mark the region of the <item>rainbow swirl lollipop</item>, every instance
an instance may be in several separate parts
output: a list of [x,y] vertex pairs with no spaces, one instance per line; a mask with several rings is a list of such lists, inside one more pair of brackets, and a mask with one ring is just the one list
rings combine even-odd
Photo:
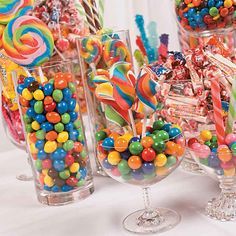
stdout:
[[105,41],[104,45],[103,58],[108,67],[111,67],[114,63],[122,61],[128,62],[132,63],[130,62],[132,61],[130,52],[127,46],[120,40],[116,39],[111,39],[113,40],[109,40]]
[[89,64],[93,64],[97,65],[100,60],[102,55],[102,44],[100,39],[97,38],[99,37],[93,36],[89,37],[87,37],[82,39],[80,45],[80,53],[85,62]]
[[6,25],[11,20],[16,17],[22,16],[26,14],[29,11],[33,9],[34,1],[35,0],[1,0],[0,3],[0,24]]
[[4,31],[2,40],[3,42],[3,48],[10,59],[16,63],[22,66],[26,66],[31,67],[40,65],[48,60],[51,56],[53,52],[54,46],[54,42],[52,34],[46,25],[42,21],[35,17],[31,16],[21,16],[10,21],[6,27]]
[[118,105],[124,110],[129,110],[132,106],[134,102],[135,98],[135,77],[132,71],[131,72],[132,64],[125,62],[118,62],[114,64],[110,70],[110,75],[111,81],[114,87],[114,92],[113,96]]
[[144,69],[142,69],[138,77],[136,85],[136,93],[139,100],[140,101],[136,102],[135,107],[136,112],[143,113],[141,114],[149,115],[156,111],[158,103],[156,96],[158,90],[160,86],[159,85],[154,79],[154,75],[150,72]]
[[109,82],[110,80],[110,76],[108,71],[103,69],[98,69],[96,72],[96,74],[93,79],[93,83],[96,85],[103,83]]

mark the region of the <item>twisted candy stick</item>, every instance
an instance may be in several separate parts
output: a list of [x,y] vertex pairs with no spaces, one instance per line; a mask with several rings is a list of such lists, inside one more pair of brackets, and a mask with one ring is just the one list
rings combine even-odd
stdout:
[[83,38],[80,44],[80,53],[85,62],[91,65],[92,64],[96,65],[100,60],[101,59],[102,51],[102,44],[100,40],[95,36],[90,36],[92,37],[87,37]]
[[125,44],[120,40],[116,39],[112,39],[114,40],[109,40],[105,41],[104,46],[103,58],[108,67],[110,67],[115,63],[121,61],[131,62],[131,55],[129,50]]
[[33,9],[34,0],[5,0],[0,2],[0,24],[6,25],[11,20],[16,17],[22,16],[26,14],[29,11]]
[[40,65],[48,60],[51,56],[53,52],[54,46],[54,42],[52,34],[46,25],[42,21],[35,17],[31,16],[23,16],[14,19],[8,24],[4,31],[2,41],[3,39],[3,47],[7,55],[11,60],[20,65],[30,67]]

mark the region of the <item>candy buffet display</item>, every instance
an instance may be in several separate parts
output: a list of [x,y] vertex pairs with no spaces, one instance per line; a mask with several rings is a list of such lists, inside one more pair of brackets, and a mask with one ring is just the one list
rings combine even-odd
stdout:
[[174,1],[175,9],[175,13],[178,24],[179,34],[179,39],[182,50],[183,51],[194,48],[198,46],[206,46],[208,41],[210,37],[214,36],[221,40],[227,47],[230,50],[231,56],[234,56],[235,46],[234,26],[235,20],[235,12],[236,6],[234,0],[225,0],[219,1],[209,0],[205,1],[201,0],[193,1],[195,0],[178,0]]

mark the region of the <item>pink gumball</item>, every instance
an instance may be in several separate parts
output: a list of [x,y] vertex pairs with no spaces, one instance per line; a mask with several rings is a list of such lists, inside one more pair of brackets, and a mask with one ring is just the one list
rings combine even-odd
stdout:
[[116,167],[114,167],[111,172],[112,172],[112,175],[117,177],[121,176],[119,169]]
[[200,158],[206,158],[210,155],[211,151],[209,147],[208,146],[203,144],[204,145],[201,145],[197,152],[197,156]]
[[228,170],[226,169],[231,169],[235,167],[234,164],[235,163],[231,160],[227,162],[221,162],[221,164],[220,164],[223,169]]
[[184,138],[183,137],[179,137],[181,138],[176,139],[176,143],[180,145],[181,147],[185,147],[185,145],[186,143]]
[[236,134],[230,133],[232,134],[228,134],[225,138],[225,142],[228,146],[229,145],[234,142],[236,141]]
[[197,151],[201,148],[201,144],[199,143],[194,143],[191,145],[191,149],[195,150],[193,151]]

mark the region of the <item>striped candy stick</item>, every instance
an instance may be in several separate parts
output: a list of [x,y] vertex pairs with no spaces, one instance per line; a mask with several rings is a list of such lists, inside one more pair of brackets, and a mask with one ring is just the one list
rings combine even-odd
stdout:
[[216,67],[211,67],[207,74],[208,76],[211,80],[211,91],[213,107],[214,116],[216,132],[219,146],[220,145],[224,144],[225,134],[225,128],[223,118],[222,106],[220,92],[221,91],[220,87],[218,74],[217,69]]
[[104,26],[104,0],[98,0],[98,4],[99,14],[100,25],[101,23],[102,29]]
[[88,23],[91,35],[92,34],[96,34],[97,31],[96,28],[93,16],[93,14],[90,3],[89,4],[88,0],[82,0],[82,4],[86,14],[86,16]]
[[96,3],[96,1],[94,0],[90,0],[91,7],[93,14],[95,26],[97,30],[103,29],[102,28],[99,17],[98,9]]
[[227,134],[232,133],[234,128],[234,123],[236,119],[236,76],[233,77],[233,82],[232,87],[230,99],[229,109],[227,122],[226,131]]

